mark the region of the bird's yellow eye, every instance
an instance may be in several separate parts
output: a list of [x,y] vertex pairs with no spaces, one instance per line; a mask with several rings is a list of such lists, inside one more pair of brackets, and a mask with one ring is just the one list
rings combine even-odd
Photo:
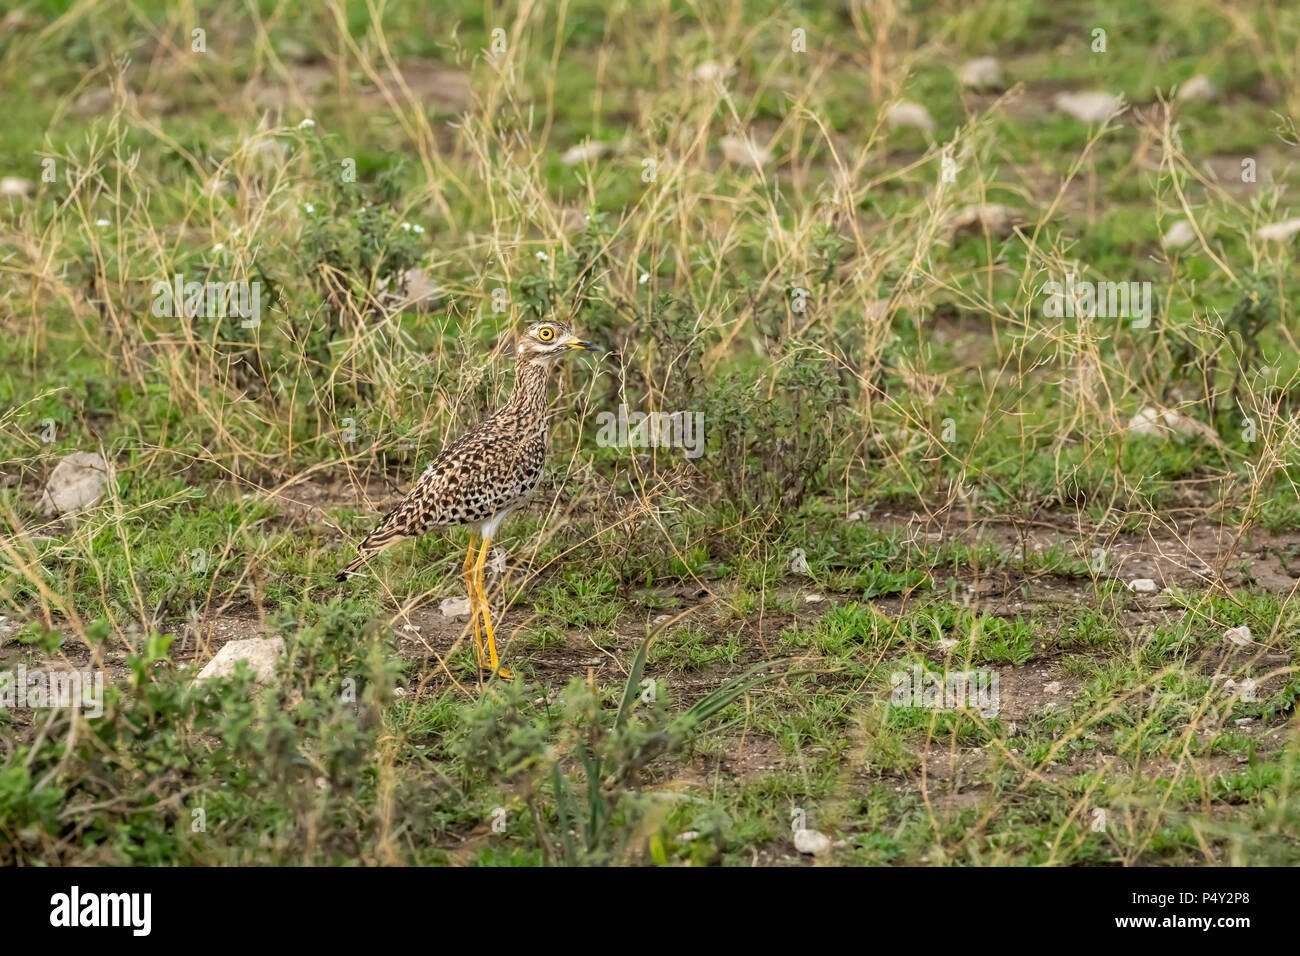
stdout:
[[552,340],[554,336],[554,330],[549,327],[543,327],[537,330],[537,336],[541,341],[546,342]]

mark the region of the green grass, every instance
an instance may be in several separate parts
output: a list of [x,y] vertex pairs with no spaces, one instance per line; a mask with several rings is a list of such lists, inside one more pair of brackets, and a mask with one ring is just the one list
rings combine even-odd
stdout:
[[[742,19],[718,5],[571,3],[558,8],[341,4],[185,5],[149,0],[125,6],[27,2],[0,40],[0,175],[29,181],[28,197],[0,201],[0,671],[105,670],[105,714],[0,706],[0,862],[30,864],[784,865],[1293,864],[1300,860],[1295,699],[1299,695],[1300,457],[1295,245],[1259,239],[1259,227],[1293,217],[1300,14],[1261,0],[1216,7],[1106,1],[1052,9],[1024,0],[871,5],[747,3]],[[550,469],[531,501],[497,535],[505,570],[488,577],[502,657],[519,679],[480,681],[467,623],[438,609],[463,592],[464,528],[401,544],[345,585],[333,580],[354,546],[446,443],[502,404],[513,382],[509,342],[526,323],[554,316],[612,351],[567,362],[554,377]],[[892,673],[996,674],[1003,689],[999,714],[892,704]],[[1050,314],[1043,286],[1071,275],[1093,282],[1151,282],[1152,321]],[[187,281],[260,282],[262,319],[157,313],[155,285],[181,273]],[[703,415],[700,451],[605,444],[597,416],[620,408]],[[113,468],[103,499],[80,515],[47,515],[39,497],[56,464],[75,451],[101,453]],[[275,680],[192,678],[229,638],[284,638]],[[1091,128],[1052,107],[1058,92],[1122,94],[1130,110]],[[1018,226],[991,235],[948,228],[960,209],[985,202],[1014,207]],[[962,90],[955,67],[985,54],[999,57],[1007,94]],[[1135,434],[1129,419],[1152,406],[1194,422],[1178,437]],[[925,105],[935,136],[879,122],[897,99]],[[747,135],[773,155],[761,170],[726,160],[724,138]],[[829,860],[813,861],[793,849],[797,822],[833,838]],[[1170,101],[1169,90],[1203,74],[1219,88],[1212,101]],[[1166,253],[1160,237],[1190,217],[1207,239]],[[608,148],[592,161],[566,165],[564,152],[590,139]],[[413,271],[437,288],[424,303],[402,303]],[[1246,625],[1254,643],[1234,646],[1223,631]],[[1160,581],[1152,596],[1126,587],[1139,576]],[[720,84],[697,75],[706,62],[728,71]]]

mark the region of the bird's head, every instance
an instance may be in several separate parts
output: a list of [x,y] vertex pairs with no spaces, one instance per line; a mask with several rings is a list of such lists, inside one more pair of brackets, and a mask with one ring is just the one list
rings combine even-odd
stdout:
[[570,329],[561,322],[550,320],[531,324],[519,338],[516,347],[517,361],[546,367],[562,356],[574,350],[599,350],[600,346],[581,339]]

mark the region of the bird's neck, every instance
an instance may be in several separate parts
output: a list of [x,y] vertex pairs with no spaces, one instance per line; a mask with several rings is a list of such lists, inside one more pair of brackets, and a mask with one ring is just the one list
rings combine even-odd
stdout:
[[542,422],[547,404],[547,387],[550,373],[549,364],[524,361],[517,364],[515,383],[511,399],[507,407],[527,417]]

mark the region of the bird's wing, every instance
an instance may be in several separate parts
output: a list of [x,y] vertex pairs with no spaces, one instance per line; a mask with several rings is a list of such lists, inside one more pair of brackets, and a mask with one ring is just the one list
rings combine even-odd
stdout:
[[463,436],[438,455],[422,473],[410,492],[383,518],[376,529],[363,543],[363,547],[380,544],[390,537],[411,537],[437,527],[463,524],[483,520],[515,502],[533,488],[540,473],[541,454],[532,441],[504,443],[487,433],[477,431]]

